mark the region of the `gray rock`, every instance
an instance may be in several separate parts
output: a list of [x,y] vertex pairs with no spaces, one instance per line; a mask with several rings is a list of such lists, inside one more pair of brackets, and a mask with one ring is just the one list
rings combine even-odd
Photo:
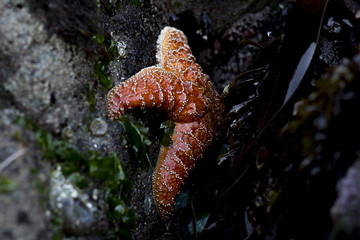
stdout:
[[[31,240],[40,239],[51,239],[53,235],[50,229],[49,222],[49,217],[46,210],[46,194],[44,191],[48,186],[49,178],[50,164],[41,160],[41,153],[34,143],[34,135],[23,128],[14,124],[9,123],[14,117],[18,116],[18,112],[8,108],[0,111],[1,120],[0,121],[0,153],[1,151],[0,161],[0,239],[27,239]],[[4,115],[10,117],[6,120]]]
[[354,234],[352,233],[360,234],[360,223],[359,219],[360,213],[360,160],[357,160],[347,171],[346,175],[340,180],[337,186],[337,190],[338,196],[336,200],[330,210],[331,215],[334,225],[334,230],[337,231],[344,232],[349,235]]
[[83,193],[69,182],[66,179],[62,174],[59,166],[52,174],[51,177],[50,205],[52,209],[60,218],[64,232],[70,235],[75,236],[79,236],[89,234],[94,226],[96,221],[98,221],[96,208],[94,203],[92,203],[87,194]]

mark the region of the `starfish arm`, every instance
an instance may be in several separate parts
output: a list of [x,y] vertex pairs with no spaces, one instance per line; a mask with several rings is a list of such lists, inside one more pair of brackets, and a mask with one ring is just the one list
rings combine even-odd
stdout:
[[172,212],[173,207],[175,202],[175,198],[180,191],[180,189],[189,173],[195,166],[196,162],[209,147],[214,134],[213,130],[210,126],[210,122],[205,121],[180,124],[179,122],[175,127],[175,131],[172,137],[173,142],[171,146],[161,148],[157,165],[154,172],[153,185],[153,189],[154,197],[158,211],[163,219],[168,218]]
[[179,59],[187,59],[192,62],[195,62],[195,59],[188,45],[187,39],[184,33],[176,28],[168,27],[164,27],[160,33],[157,42],[157,52],[156,56],[160,67],[165,67],[169,64],[168,60]]
[[163,111],[165,111],[171,120],[179,122],[191,122],[203,116],[208,107],[209,99],[204,96],[205,89],[200,85],[190,81],[183,81],[174,74],[172,73],[156,67],[150,67],[144,69],[124,82],[111,89],[108,95],[107,110],[110,118],[115,119],[122,115],[126,110],[136,108],[158,108]]
[[195,63],[195,59],[189,46],[185,34],[181,31],[175,28],[169,27],[165,27],[161,32],[158,38],[157,43],[157,55],[156,55],[159,66],[169,71],[172,71],[182,76],[189,74],[189,71],[197,72],[197,74],[201,73],[202,69],[199,65]]
[[155,67],[150,67],[142,70],[138,73],[110,90],[108,94],[107,110],[110,118],[115,119],[122,115],[126,110],[136,108],[158,108],[162,110],[170,112],[175,106],[176,101],[180,97],[176,97],[174,93],[175,87],[183,90],[182,82],[178,80],[176,76],[170,72],[167,72],[162,69]]

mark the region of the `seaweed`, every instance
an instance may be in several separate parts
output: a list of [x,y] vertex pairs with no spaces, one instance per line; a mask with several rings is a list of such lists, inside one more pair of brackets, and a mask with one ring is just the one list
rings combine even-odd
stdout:
[[[355,113],[360,101],[359,83],[360,73],[359,34],[354,26],[358,26],[359,22],[351,17],[341,1],[330,1],[325,5],[323,14],[309,15],[298,5],[294,4],[293,8],[288,13],[288,20],[282,35],[260,50],[254,69],[240,74],[224,90],[222,97],[227,107],[226,125],[227,129],[225,146],[227,150],[218,158],[218,167],[208,173],[209,188],[190,200],[193,216],[199,216],[208,209],[210,213],[206,220],[206,225],[198,235],[186,225],[193,227],[199,222],[197,217],[191,220],[188,215],[180,215],[180,221],[183,235],[203,239],[215,238],[268,239],[313,238],[326,239],[333,230],[334,236],[346,235],[344,228],[340,225],[333,227],[330,209],[336,198],[336,184],[344,175],[347,169],[358,159],[359,147],[355,140],[360,132],[358,124],[359,118]],[[334,28],[339,29],[339,34],[334,34]]]
[[123,116],[118,119],[126,133],[121,136],[123,145],[130,150],[131,157],[137,161],[140,166],[145,167],[151,167],[151,163],[148,154],[148,148],[151,144],[151,142],[147,136],[150,128],[144,127],[140,124],[136,122],[131,121],[128,117]]
[[95,34],[94,33],[93,38],[99,47],[100,49],[100,56],[96,61],[94,65],[94,75],[98,80],[103,88],[106,90],[110,89],[113,83],[111,78],[109,74],[109,70],[108,68],[110,63],[115,57],[117,52],[117,48],[115,42],[111,38],[111,37],[106,36],[102,33],[99,32]]

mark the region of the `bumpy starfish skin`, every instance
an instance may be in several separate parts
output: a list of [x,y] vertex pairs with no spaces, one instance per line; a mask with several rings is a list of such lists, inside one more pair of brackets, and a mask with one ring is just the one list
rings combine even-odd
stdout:
[[174,134],[171,136],[172,142],[171,146],[161,148],[153,179],[153,194],[159,214],[165,220],[172,214],[175,198],[188,175],[190,170],[194,168],[196,162],[209,147],[212,141],[218,137],[223,121],[224,107],[220,100],[218,95],[207,75],[202,73],[201,67],[195,63],[195,59],[187,43],[186,37],[182,31],[166,26],[161,32],[158,39],[157,59],[158,65],[144,69],[124,82],[115,87],[109,92],[107,108],[110,117],[116,119],[128,109],[137,108],[157,108],[166,112],[168,116],[175,124]]

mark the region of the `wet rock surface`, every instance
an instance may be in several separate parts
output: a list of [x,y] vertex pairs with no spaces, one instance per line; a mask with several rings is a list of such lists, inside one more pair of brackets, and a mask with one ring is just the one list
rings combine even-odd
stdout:
[[359,181],[359,161],[357,160],[347,171],[346,175],[338,182],[337,188],[338,192],[338,196],[331,209],[331,216],[333,220],[335,229],[332,234],[336,234],[338,230],[339,231],[344,231],[344,235],[351,235],[355,236],[359,234],[359,224],[357,224],[357,220],[359,215],[358,207],[359,195],[360,191],[359,186],[360,186]]
[[[319,238],[340,239],[359,236],[358,215],[359,181],[358,146],[352,140],[359,131],[358,118],[354,114],[359,103],[358,79],[359,75],[359,5],[354,1],[329,1],[325,14],[321,15],[323,0],[316,5],[316,11],[310,11],[306,1],[298,3],[282,1],[125,1],[0,0],[0,181],[0,239],[171,239],[218,238],[276,239],[283,238],[308,239],[310,233]],[[219,153],[214,150],[205,156],[186,184],[177,201],[175,217],[168,222],[162,222],[157,213],[152,196],[152,174],[162,139],[170,129],[161,124],[167,118],[156,111],[130,111],[120,122],[107,120],[105,104],[109,88],[128,78],[143,68],[155,64],[156,39],[161,29],[167,25],[177,27],[184,31],[197,60],[212,80],[222,97],[227,107],[227,132],[219,146],[222,150],[218,161]],[[302,71],[301,81],[289,90],[295,71]],[[299,64],[304,55],[312,61],[301,70]]]
[[[2,117],[2,124],[0,128],[2,133],[0,138],[2,155],[0,169],[1,192],[0,205],[0,218],[1,226],[0,235],[1,239],[48,239],[52,237],[51,228],[45,206],[47,200],[44,193],[49,186],[49,178],[50,164],[41,160],[41,152],[36,146],[32,133],[28,133],[24,128],[15,125],[3,123],[12,120]],[[7,109],[1,110],[9,117],[20,113]]]

